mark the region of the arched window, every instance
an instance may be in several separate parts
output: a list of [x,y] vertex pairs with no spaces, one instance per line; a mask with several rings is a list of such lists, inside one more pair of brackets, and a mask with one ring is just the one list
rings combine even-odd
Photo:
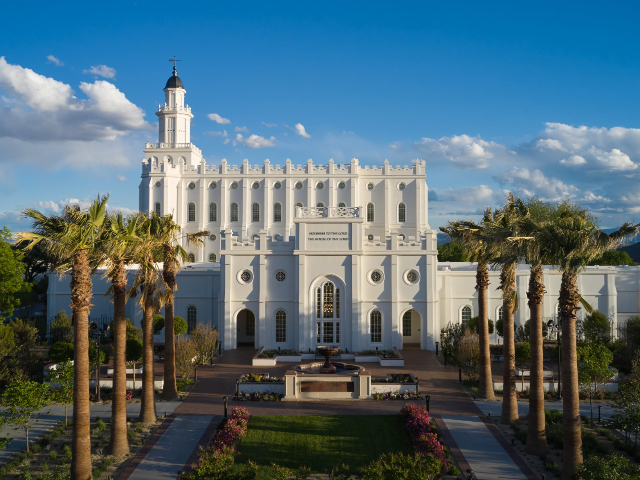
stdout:
[[259,222],[260,220],[260,207],[259,203],[255,202],[257,203],[253,203],[252,208],[252,222]]
[[276,313],[276,339],[275,341],[279,343],[286,342],[286,313],[282,310],[278,310]]
[[238,204],[234,202],[234,203],[231,204],[230,211],[230,221],[233,222],[238,222]]
[[324,208],[325,206],[324,202],[318,202],[316,206],[318,208]]
[[406,222],[406,207],[405,203],[400,203],[398,206],[398,220],[401,224],[402,223]]
[[296,205],[296,207],[303,207],[303,203],[301,202],[297,202]]
[[280,203],[275,203],[274,206],[274,222],[281,222],[282,220],[282,207]]
[[346,208],[346,204],[343,202],[339,202],[338,207],[341,208]]
[[189,306],[187,309],[187,319],[188,329],[187,333],[189,333],[196,328],[197,318],[197,311],[195,306]]
[[461,320],[462,324],[466,327],[468,323],[471,318],[471,307],[469,306],[465,306],[461,311]]
[[212,222],[216,222],[217,220],[217,204],[212,202],[211,204],[210,202],[209,215],[209,221]]
[[196,218],[196,208],[195,203],[191,202],[188,205],[188,221],[190,222],[194,222]]
[[405,312],[402,319],[403,335],[405,337],[409,337],[412,335],[411,330],[411,318],[412,312],[410,309],[409,311]]
[[155,213],[160,216],[161,214],[161,204],[160,202],[156,202],[155,205]]
[[375,217],[374,208],[374,204],[372,203],[368,203],[367,206],[367,222],[374,222]]
[[500,306],[498,310],[498,320],[503,320],[504,316],[504,311],[503,306]]
[[188,256],[189,262],[191,263],[195,263],[195,255],[193,253],[189,253]]
[[332,344],[340,343],[340,289],[335,287],[332,282],[327,281],[316,289],[316,301],[317,343]]
[[209,261],[211,262],[215,262],[217,261],[216,254],[214,253],[210,253],[209,256]]
[[370,325],[371,343],[382,343],[382,316],[380,310],[373,310],[370,315]]

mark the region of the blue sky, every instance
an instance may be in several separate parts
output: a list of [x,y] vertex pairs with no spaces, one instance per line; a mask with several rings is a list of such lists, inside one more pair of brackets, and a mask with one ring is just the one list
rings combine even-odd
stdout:
[[[332,157],[338,164],[356,156],[362,164],[409,164],[416,159],[426,160],[430,195],[430,223],[434,228],[456,218],[473,218],[482,206],[500,204],[506,191],[556,200],[567,196],[597,212],[605,228],[640,216],[639,168],[640,158],[639,102],[638,6],[630,2],[606,5],[601,2],[429,2],[412,3],[364,2],[117,2],[11,3],[2,7],[6,21],[0,47],[0,218],[0,223],[15,230],[29,227],[19,218],[19,209],[32,205],[53,213],[73,199],[83,202],[98,193],[111,192],[110,205],[135,210],[144,141],[157,141],[156,105],[164,100],[162,89],[172,69],[168,59],[175,55],[193,113],[192,138],[210,164],[225,158],[232,164],[286,161],[326,163]],[[213,113],[230,122],[217,124]]]

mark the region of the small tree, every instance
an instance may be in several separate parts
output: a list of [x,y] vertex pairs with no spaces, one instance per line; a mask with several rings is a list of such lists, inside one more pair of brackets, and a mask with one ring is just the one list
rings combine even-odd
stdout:
[[611,405],[615,412],[608,420],[607,422],[610,427],[625,432],[625,440],[629,439],[627,433],[640,430],[640,382],[636,378],[629,381],[620,385],[618,393],[614,398]]
[[54,318],[50,328],[50,337],[52,343],[61,342],[67,342],[69,343],[73,342],[73,326],[71,320],[63,309]]
[[48,354],[50,359],[56,362],[65,362],[73,359],[74,355],[74,347],[72,343],[60,341],[53,344],[49,350]]
[[0,322],[0,361],[11,354],[15,348],[14,331],[8,326]]
[[176,370],[183,380],[187,380],[194,371],[198,355],[198,352],[196,342],[190,338],[183,337],[179,337],[176,339],[175,350],[175,354]]
[[135,390],[136,385],[135,374],[136,366],[136,362],[142,361],[143,352],[144,348],[142,340],[135,338],[129,338],[126,342],[126,358],[127,366],[131,366],[133,370],[133,389]]
[[441,331],[441,339],[443,352],[451,358],[451,363],[457,364],[459,363],[458,354],[460,344],[465,332],[465,326],[462,324],[454,324],[449,322],[445,328]]
[[191,336],[196,345],[196,349],[198,353],[198,362],[202,364],[209,363],[213,363],[213,360],[218,338],[218,333],[217,329],[208,325],[200,324],[191,332]]
[[[31,381],[12,382],[7,386],[4,396],[4,405],[8,407],[6,411],[9,415],[7,422],[16,425],[15,430],[24,429],[26,435],[27,445],[27,453],[29,453],[29,439],[28,430],[33,427],[33,423],[39,422],[40,410],[48,405],[50,401],[49,385]],[[48,410],[45,414],[49,414]]]
[[186,334],[188,331],[188,325],[186,321],[181,317],[179,316],[175,316],[174,319],[174,334],[177,335]]
[[49,384],[53,392],[53,398],[56,402],[64,404],[65,408],[65,427],[67,424],[67,406],[73,403],[73,390],[74,368],[73,364],[69,361],[66,361],[58,365],[56,369],[49,372]]
[[593,425],[593,417],[592,398],[597,386],[598,380],[606,380],[607,375],[610,374],[608,367],[614,358],[611,352],[606,346],[595,343],[578,346],[578,370],[580,382],[588,384],[590,395],[589,395],[591,414],[591,422]]
[[478,334],[473,333],[469,330],[467,330],[460,342],[457,355],[458,363],[468,380],[475,380],[477,377],[479,361],[480,361],[480,353],[479,338]]
[[[529,319],[525,321],[524,325],[520,326],[516,326],[515,339],[514,337],[515,342],[530,342],[530,327],[531,321]],[[542,324],[542,333],[543,339],[547,337],[548,333],[548,327],[544,321]]]
[[[530,361],[531,354],[531,350],[529,342],[521,342],[516,344],[515,345],[515,359],[518,364],[523,367],[528,366]],[[522,388],[524,391],[524,372],[521,374]]]
[[[466,327],[474,333],[478,333],[479,331],[479,318],[477,315],[476,317],[472,317],[468,322]],[[489,319],[488,320],[488,333],[493,335],[494,331],[494,324],[493,320]]]
[[608,344],[610,341],[610,334],[611,326],[606,316],[602,313],[598,311],[595,311],[591,314],[587,315],[582,325],[584,335],[587,342],[595,343]]
[[596,456],[589,456],[581,465],[572,478],[574,480],[633,480],[639,478],[640,474],[640,470],[636,464],[629,464],[629,461],[620,454],[612,454],[604,457]]
[[159,314],[155,314],[153,318],[154,320],[154,334],[157,334],[161,332],[164,328],[165,324],[165,320],[163,316]]

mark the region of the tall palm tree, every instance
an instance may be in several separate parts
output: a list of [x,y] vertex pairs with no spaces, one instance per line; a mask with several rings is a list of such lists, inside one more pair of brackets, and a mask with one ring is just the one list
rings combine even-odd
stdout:
[[132,261],[137,223],[135,215],[127,221],[120,213],[107,217],[103,234],[105,240],[103,248],[107,262],[107,268],[106,275],[112,284],[109,290],[114,304],[114,363],[111,431],[109,447],[110,455],[123,455],[128,454],[130,450],[127,436],[126,371],[126,317],[127,289],[127,278],[126,265]]
[[627,222],[617,231],[609,235],[603,232],[582,216],[568,212],[555,221],[546,223],[538,232],[538,240],[549,252],[553,264],[558,265],[562,276],[559,298],[562,328],[563,388],[563,464],[562,479],[570,480],[583,460],[579,405],[579,393],[576,340],[576,317],[582,300],[577,283],[578,276],[590,261],[601,256],[605,252],[618,246],[623,238],[638,231],[638,226]]
[[[175,400],[178,396],[176,384],[175,355],[174,312],[174,292],[177,288],[176,278],[180,265],[188,260],[188,254],[181,244],[180,226],[176,224],[171,215],[160,217],[153,214],[153,221],[157,223],[156,234],[156,240],[163,251],[163,268],[162,275],[164,282],[164,287],[162,302],[165,314],[165,341],[164,364],[164,382],[162,397],[165,401]],[[187,241],[197,244],[203,243],[203,238],[208,235],[209,231],[205,231],[192,234],[185,234]]]
[[487,291],[490,284],[489,279],[488,266],[494,255],[494,251],[490,243],[486,242],[483,232],[484,222],[490,222],[493,218],[491,208],[487,208],[484,213],[482,222],[478,224],[462,221],[450,222],[445,226],[439,228],[442,232],[447,234],[452,240],[459,241],[467,254],[470,262],[477,262],[476,281],[476,289],[478,293],[479,335],[480,357],[478,373],[479,383],[477,396],[481,399],[495,400],[492,378],[488,321],[488,298]]
[[54,255],[58,261],[56,268],[59,271],[71,270],[71,296],[73,312],[74,336],[74,373],[72,449],[71,478],[75,480],[86,480],[92,477],[89,399],[89,327],[88,323],[92,294],[92,264],[99,264],[98,247],[102,242],[101,236],[106,213],[107,196],[98,196],[87,210],[82,210],[78,205],[66,206],[60,215],[46,215],[34,209],[26,209],[21,212],[33,221],[31,232],[19,232],[17,236],[18,241],[27,241],[26,251],[41,243],[50,254]]

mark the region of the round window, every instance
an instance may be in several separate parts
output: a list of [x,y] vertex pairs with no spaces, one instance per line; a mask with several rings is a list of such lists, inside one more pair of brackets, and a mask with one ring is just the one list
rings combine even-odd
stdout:
[[371,273],[370,277],[372,282],[378,284],[382,279],[382,274],[379,270],[375,270]]
[[372,183],[368,183],[367,185],[367,189],[369,190],[373,190],[374,188],[374,184]]
[[345,182],[341,182],[343,181],[339,182],[338,187],[340,189],[344,189],[346,186]]
[[275,277],[278,282],[282,282],[285,280],[286,276],[284,272],[282,271],[277,271]]
[[298,182],[295,184],[295,188],[299,190],[303,188],[303,184],[302,182]]
[[254,182],[252,186],[254,190],[255,189],[258,189],[260,186],[259,182]]
[[406,274],[406,278],[409,283],[414,284],[418,281],[419,275],[417,271],[415,270],[411,270]]
[[401,182],[400,184],[399,182],[398,189],[401,191],[405,189],[406,188],[406,184],[403,182]]
[[317,185],[317,189],[323,189],[324,187],[324,183],[322,182],[318,182]]
[[368,240],[371,241],[375,240],[374,239],[374,235],[373,234],[369,234],[368,236]]
[[244,283],[248,283],[251,281],[252,277],[252,275],[250,271],[249,270],[245,270],[240,274],[240,278]]
[[192,190],[196,188],[196,184],[194,182],[191,182],[188,184],[188,188]]
[[156,187],[160,187],[161,186],[161,182],[160,181],[156,181],[155,184]]
[[231,183],[231,188],[233,189],[237,189],[238,187],[238,183],[234,181],[234,182]]
[[215,241],[217,238],[218,237],[214,234],[211,234],[209,237],[209,238],[211,241]]
[[280,189],[281,187],[281,182],[277,181],[279,182],[275,182],[274,187],[276,189]]
[[217,187],[217,182],[211,182],[209,186],[210,189],[216,189]]
[[404,234],[401,234],[397,237],[399,237],[400,241],[404,241],[406,237],[405,236]]

